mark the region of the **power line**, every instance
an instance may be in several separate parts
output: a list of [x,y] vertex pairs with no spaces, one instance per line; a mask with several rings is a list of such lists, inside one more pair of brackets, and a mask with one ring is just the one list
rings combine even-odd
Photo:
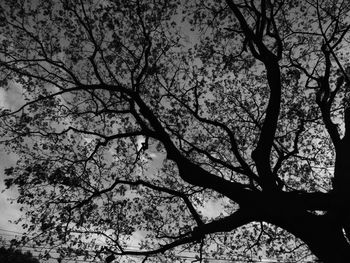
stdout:
[[11,230],[7,230],[7,229],[0,228],[0,231],[8,232],[15,233],[23,235],[25,233],[16,231]]
[[[39,247],[28,246],[24,245],[25,246],[21,246],[21,248],[26,248],[30,250],[31,252],[38,253],[42,252],[43,248],[49,250],[49,253],[56,254],[60,254],[58,253],[56,248],[52,248],[43,246]],[[211,261],[220,262],[253,262],[251,263],[258,262],[262,262],[260,261],[248,261],[236,260],[219,258],[203,257],[206,259]],[[192,260],[197,258],[196,256],[184,255],[175,254],[174,256],[178,258]],[[93,261],[78,259],[69,259],[71,260],[83,262],[95,262],[97,261]],[[125,255],[123,256],[140,258],[145,257],[142,255]],[[55,259],[59,259],[59,257],[52,257],[52,256],[49,258]],[[110,253],[103,252],[102,253],[106,255]],[[41,247],[41,250],[37,250],[38,248],[40,249]]]
[[[44,246],[34,246],[24,245],[20,247],[22,248],[26,248],[31,250],[36,253],[38,253],[42,252],[42,250],[46,249],[50,251],[49,253],[58,254],[59,254],[57,248]],[[211,261],[242,262],[264,262],[261,260],[252,261],[250,260],[238,260],[230,259],[216,258],[206,257],[204,258]],[[197,259],[197,257],[195,256],[174,254],[174,256],[179,258],[186,259]],[[22,235],[25,234],[22,232],[14,231],[1,228],[0,227],[0,231],[11,233],[14,233]],[[134,248],[134,249],[139,247],[135,246],[129,245],[126,249],[130,251]],[[89,262],[93,263],[98,261],[90,261],[84,260],[74,259],[74,261]],[[145,256],[139,255],[125,255],[123,256],[134,257],[143,257]],[[2,235],[16,237],[16,235],[12,234],[8,234],[0,233],[0,235]],[[192,254],[196,254],[198,253],[192,251],[188,251],[184,253]],[[85,249],[85,251],[93,253],[97,251]],[[174,249],[175,252],[183,252],[183,250],[177,250],[177,251]],[[273,259],[269,259],[272,260],[269,262],[277,262]],[[56,258],[50,257],[53,259],[58,259],[60,258]],[[105,254],[107,253],[103,252],[101,253]],[[40,250],[35,250],[37,249],[42,249]]]

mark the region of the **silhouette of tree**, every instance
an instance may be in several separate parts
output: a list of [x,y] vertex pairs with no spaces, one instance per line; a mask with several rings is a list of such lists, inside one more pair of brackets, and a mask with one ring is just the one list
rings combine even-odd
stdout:
[[10,248],[0,247],[0,262],[5,263],[39,263],[39,261],[35,258],[34,258],[30,252],[27,252],[23,253],[19,250],[14,250],[16,249]]
[[[109,253],[118,259],[128,256],[143,256],[149,261],[175,260],[182,250],[195,252],[197,262],[219,257],[247,260],[261,255],[293,261],[308,257],[309,250],[323,262],[350,262],[349,159],[350,154],[349,81],[349,16],[350,5],[347,1],[327,0],[292,1],[274,0],[249,1],[221,0],[161,1],[157,0],[101,1],[84,0],[36,1],[15,0],[1,3],[1,32],[0,63],[2,83],[10,91],[15,89],[23,91],[24,105],[16,109],[3,109],[1,113],[1,130],[4,144],[19,155],[17,165],[6,170],[8,187],[17,186],[19,191],[18,203],[23,204],[29,224],[22,225],[28,230],[27,242],[30,233],[37,233],[36,242],[58,246],[62,243],[61,254],[83,254],[86,249]],[[223,209],[217,214],[210,214],[205,210],[210,204]],[[130,240],[135,240],[137,232],[140,247],[130,249]],[[103,248],[99,244],[102,238],[106,244]]]

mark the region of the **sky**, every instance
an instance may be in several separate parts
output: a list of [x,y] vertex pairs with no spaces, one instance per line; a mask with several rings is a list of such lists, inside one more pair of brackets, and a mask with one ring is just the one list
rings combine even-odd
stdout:
[[[17,194],[16,189],[5,189],[4,179],[5,179],[4,169],[15,165],[16,161],[16,154],[10,154],[5,152],[3,147],[0,143],[0,212],[0,245],[8,245],[10,240],[18,236],[23,230],[20,225],[13,224],[9,221],[14,221],[21,216],[20,206],[15,202],[17,201],[12,202],[9,200],[16,198]],[[23,103],[18,85],[10,85],[10,89],[6,89],[0,86],[0,108],[15,109]]]
[[[16,155],[6,153],[0,143],[0,209],[1,213],[0,220],[0,236],[3,232],[2,230],[17,231],[21,231],[21,227],[14,224],[9,223],[9,220],[13,220],[17,219],[20,215],[19,206],[15,203],[11,204],[9,199],[16,197],[16,192],[14,189],[10,190],[5,190],[4,180],[5,178],[4,169],[10,167],[14,165],[16,161]],[[15,85],[11,85],[10,89],[7,92],[4,88],[0,88],[0,108],[8,108],[13,109],[18,107],[22,102],[19,87]]]

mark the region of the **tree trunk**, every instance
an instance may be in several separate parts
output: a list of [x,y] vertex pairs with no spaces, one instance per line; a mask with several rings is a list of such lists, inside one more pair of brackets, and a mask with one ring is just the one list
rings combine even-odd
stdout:
[[289,215],[289,219],[286,219],[287,212],[285,216],[276,222],[280,226],[296,236],[306,243],[314,255],[323,263],[350,263],[350,245],[345,236],[341,225],[337,217],[329,214],[321,216],[314,215],[307,213],[301,213],[293,212]]
[[350,246],[347,242],[341,229],[333,229],[332,227],[325,225],[324,228],[330,227],[330,229],[326,229],[322,228],[312,237],[307,237],[305,241],[313,253],[318,257],[321,262],[328,263],[343,263],[350,262]]
[[335,167],[333,185],[333,193],[337,200],[334,208],[325,215],[304,223],[301,221],[299,229],[293,233],[303,240],[309,247],[314,254],[318,257],[320,261],[325,263],[350,262],[350,244],[348,238],[350,235],[350,211],[349,207],[350,201],[350,158],[350,118],[349,111],[347,113],[347,125],[346,134],[337,146],[336,151]]

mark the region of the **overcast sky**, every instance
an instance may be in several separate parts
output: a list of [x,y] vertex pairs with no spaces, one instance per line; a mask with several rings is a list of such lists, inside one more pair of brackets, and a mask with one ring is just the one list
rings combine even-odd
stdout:
[[[0,212],[1,210],[0,219],[0,235],[6,232],[2,230],[21,231],[21,227],[14,224],[9,223],[9,220],[14,220],[19,217],[20,214],[19,207],[16,203],[10,204],[9,198],[13,198],[17,195],[15,189],[9,190],[5,190],[4,179],[5,179],[4,170],[7,167],[14,166],[16,159],[16,155],[6,153],[0,143]],[[4,88],[0,88],[0,107],[3,108],[15,109],[22,104],[21,93],[20,88],[15,85],[11,85],[9,90],[7,92]]]

